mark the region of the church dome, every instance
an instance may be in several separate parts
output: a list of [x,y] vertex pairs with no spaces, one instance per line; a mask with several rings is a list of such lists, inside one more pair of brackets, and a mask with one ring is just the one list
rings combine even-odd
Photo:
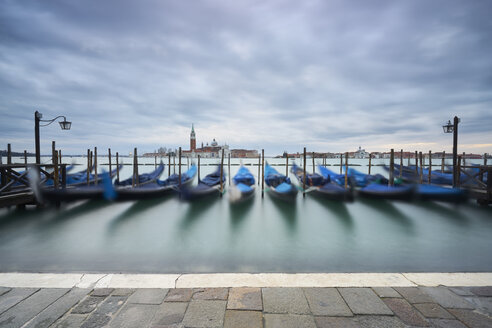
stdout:
[[212,147],[214,147],[218,146],[218,144],[216,140],[214,139],[216,138],[214,138],[211,144]]

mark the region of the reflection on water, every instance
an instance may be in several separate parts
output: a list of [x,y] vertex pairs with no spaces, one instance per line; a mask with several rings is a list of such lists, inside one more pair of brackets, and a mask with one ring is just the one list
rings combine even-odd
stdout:
[[363,204],[371,207],[379,211],[387,217],[394,221],[394,222],[398,224],[403,228],[404,228],[407,233],[414,233],[413,222],[411,218],[406,215],[401,211],[395,207],[395,206],[392,202],[384,200],[367,199],[361,198],[360,201]]
[[[244,203],[230,205],[227,192],[222,198],[212,197],[196,202],[183,202],[174,196],[153,200],[123,203],[114,203],[91,201],[64,205],[58,210],[53,208],[0,211],[0,271],[71,272],[79,271],[172,273],[177,272],[365,272],[446,271],[492,271],[492,208],[479,208],[471,203],[458,206],[431,202],[408,203],[358,199],[352,203],[329,201],[308,193],[304,199],[300,193],[293,204],[270,197],[267,192],[261,198],[261,190],[257,190],[255,197]],[[202,176],[213,171],[215,165],[201,167]],[[154,166],[145,166],[142,170],[151,170]],[[240,167],[232,167],[232,175]],[[256,174],[256,166],[250,170]]]
[[288,202],[284,200],[278,199],[271,195],[269,198],[283,220],[286,224],[290,233],[292,234],[296,232],[297,218],[297,212],[296,201],[292,202]]
[[325,209],[332,212],[333,216],[338,219],[347,230],[353,229],[354,223],[353,219],[348,211],[347,207],[345,202],[341,202],[330,200],[323,199],[323,197],[317,196],[315,193],[312,198]]

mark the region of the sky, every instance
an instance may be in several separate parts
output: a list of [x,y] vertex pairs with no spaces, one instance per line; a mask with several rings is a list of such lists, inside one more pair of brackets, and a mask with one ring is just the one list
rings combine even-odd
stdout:
[[34,151],[34,111],[39,110],[47,120],[63,114],[72,122],[72,130],[62,132],[57,123],[41,128],[41,153],[49,153],[52,139],[65,154],[81,154],[94,147],[127,153],[138,147],[139,153],[150,152],[160,147],[189,149],[189,133],[194,123],[198,145],[216,140],[233,148],[263,149],[270,155],[301,151],[304,146],[310,151],[336,152],[356,150],[360,146],[368,151],[387,151],[391,148],[413,151],[452,151],[452,134],[443,134],[442,125],[456,115],[462,119],[459,128],[459,152],[492,153],[492,1],[473,0],[356,1],[258,1],[64,0],[36,1],[0,0],[0,150],[10,142],[14,151]]

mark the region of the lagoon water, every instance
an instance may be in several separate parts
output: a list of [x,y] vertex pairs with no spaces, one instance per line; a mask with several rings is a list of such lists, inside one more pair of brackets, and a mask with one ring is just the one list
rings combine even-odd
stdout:
[[[318,199],[308,194],[304,199],[300,193],[294,205],[272,199],[266,191],[263,199],[259,188],[251,202],[234,206],[229,204],[227,191],[223,197],[191,203],[183,202],[174,196],[156,200],[121,203],[111,203],[103,201],[80,202],[64,205],[59,209],[52,208],[0,211],[0,272],[82,272],[169,273],[198,272],[438,272],[492,271],[492,208],[478,206],[473,202],[461,205],[432,202],[411,203],[356,199],[353,203],[346,204]],[[214,171],[216,159],[202,159],[201,176]],[[141,159],[140,173],[153,170],[154,158]],[[367,160],[350,160],[351,164],[363,164],[358,169],[367,173]],[[121,179],[131,175],[131,166],[127,164],[121,172]],[[84,163],[86,158],[64,158],[64,162]],[[239,160],[233,159],[231,169],[232,176],[239,167]],[[272,164],[284,165],[285,159],[267,159]],[[373,167],[372,173],[384,173],[381,167]],[[248,166],[255,176],[258,171],[257,166]],[[245,164],[257,164],[257,160],[244,160]],[[330,165],[338,164],[339,160],[327,160]],[[285,166],[277,166],[278,171],[285,173]],[[132,163],[132,158],[123,158],[125,163]],[[308,159],[308,170],[312,170],[312,162]],[[100,158],[99,163],[107,163],[107,158]],[[385,160],[373,160],[376,165]],[[167,167],[161,179],[167,176]]]

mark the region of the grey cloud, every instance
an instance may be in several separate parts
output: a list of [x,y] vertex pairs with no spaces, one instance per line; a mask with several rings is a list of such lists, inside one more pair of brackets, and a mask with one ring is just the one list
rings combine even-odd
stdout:
[[[463,132],[482,133],[480,140],[492,138],[490,110],[492,94],[492,38],[489,14],[492,5],[486,1],[419,1],[405,2],[383,1],[312,1],[299,3],[247,1],[234,2],[212,1],[193,2],[139,1],[7,1],[0,4],[0,110],[5,118],[0,124],[2,140],[14,142],[14,136],[31,136],[33,110],[40,109],[47,117],[65,113],[74,123],[74,127],[59,143],[75,152],[83,152],[86,144],[132,148],[135,144],[151,151],[160,146],[187,145],[188,129],[193,121],[199,128],[199,136],[215,136],[222,141],[234,140],[236,147],[264,147],[271,153],[329,143],[337,146],[326,151],[339,151],[351,148],[360,139],[382,140],[390,138],[402,144],[424,142],[433,139],[441,124],[456,114],[463,118]],[[42,130],[45,138],[61,138],[59,130]],[[162,142],[145,135],[153,132],[162,134]],[[170,131],[183,131],[179,136]],[[439,149],[449,145],[439,144]]]

